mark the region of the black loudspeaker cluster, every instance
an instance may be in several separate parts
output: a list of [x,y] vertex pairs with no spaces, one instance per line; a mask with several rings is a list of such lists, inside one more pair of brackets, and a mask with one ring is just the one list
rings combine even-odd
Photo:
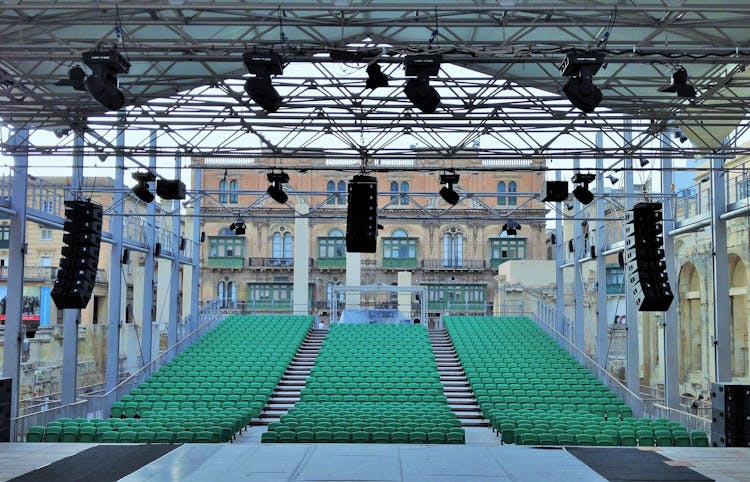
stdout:
[[357,252],[372,253],[376,252],[378,223],[377,218],[377,180],[375,176],[361,175],[355,175],[349,183],[348,188],[348,199],[349,203],[347,213],[346,246],[347,252]]
[[637,203],[633,208],[626,213],[626,251],[625,256],[626,270],[632,292],[639,311],[657,311],[662,312],[668,310],[674,298],[668,279],[663,242],[662,203]]
[[711,388],[712,414],[711,437],[711,445],[717,447],[750,447],[750,385],[738,383],[712,383]]
[[0,378],[0,442],[10,442],[11,407],[11,400],[12,378]]
[[52,298],[58,309],[82,309],[86,307],[92,295],[96,280],[101,238],[103,213],[102,206],[88,201],[65,201],[65,212],[66,218],[64,229],[62,255],[56,281],[51,293]]

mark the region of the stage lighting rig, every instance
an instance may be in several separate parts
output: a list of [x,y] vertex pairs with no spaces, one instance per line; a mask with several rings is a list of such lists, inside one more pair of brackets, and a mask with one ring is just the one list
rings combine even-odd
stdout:
[[563,88],[563,92],[573,105],[575,107],[586,113],[592,113],[602,100],[602,94],[598,87],[593,84],[592,78],[598,71],[604,62],[604,53],[591,51],[569,53],[559,67],[562,76],[570,78]]
[[83,52],[83,62],[92,70],[92,74],[85,79],[84,84],[86,89],[95,100],[110,110],[120,110],[125,104],[124,94],[118,87],[118,74],[125,74],[129,72],[130,64],[121,54],[114,50],[104,52],[96,51]]
[[137,181],[137,184],[130,189],[136,197],[147,204],[153,201],[155,196],[151,191],[148,183],[156,180],[156,175],[149,171],[143,172],[135,172],[131,174],[132,178]]
[[271,198],[280,204],[286,203],[288,199],[288,195],[283,190],[283,184],[289,183],[289,177],[287,173],[283,172],[277,173],[272,172],[267,174],[267,180],[272,184],[267,188],[267,192]]
[[676,93],[678,97],[685,98],[696,98],[696,91],[694,87],[687,82],[688,78],[688,74],[685,68],[681,66],[676,66],[672,74],[672,79],[671,84],[664,85],[658,88],[659,93],[660,92]]
[[281,75],[283,72],[283,61],[280,55],[275,53],[267,53],[245,52],[243,55],[243,61],[249,73],[255,75],[247,80],[245,86],[246,91],[253,101],[269,113],[276,112],[281,105],[282,99],[272,84],[271,75]]
[[588,187],[590,183],[594,181],[595,177],[595,174],[589,173],[575,173],[571,181],[574,184],[578,184],[573,191],[574,197],[580,202],[585,205],[589,204],[593,201],[594,197],[593,193],[591,193]]
[[456,205],[460,199],[459,194],[455,191],[453,186],[458,183],[460,177],[459,174],[453,173],[448,173],[446,174],[441,174],[439,180],[440,184],[446,185],[440,189],[439,193],[443,200],[444,200],[451,205]]
[[442,54],[420,54],[406,56],[405,61],[405,75],[412,78],[407,81],[404,91],[407,96],[413,105],[425,113],[430,114],[434,113],[440,103],[440,96],[436,89],[429,85],[429,80],[430,76],[438,76],[442,59]]

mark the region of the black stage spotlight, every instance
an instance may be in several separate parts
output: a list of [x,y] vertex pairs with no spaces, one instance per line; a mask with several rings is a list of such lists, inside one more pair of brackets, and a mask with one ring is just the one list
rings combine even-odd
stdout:
[[453,186],[458,183],[460,175],[455,173],[451,173],[449,174],[441,174],[439,180],[440,184],[446,184],[439,191],[440,196],[448,203],[451,205],[456,205],[460,199],[459,194],[454,190]]
[[562,75],[570,78],[563,88],[563,92],[574,106],[584,112],[589,113],[593,112],[602,100],[602,94],[598,87],[593,84],[592,78],[603,64],[604,58],[604,53],[587,51],[589,52],[583,52],[569,53],[563,61],[559,68]]
[[676,93],[678,97],[685,98],[692,98],[696,97],[696,91],[694,87],[687,82],[688,78],[688,74],[684,67],[680,66],[676,66],[672,74],[672,80],[671,84],[664,85],[658,88],[658,92],[663,92]]
[[594,200],[594,196],[588,188],[589,183],[593,182],[595,178],[595,174],[587,173],[576,173],[572,178],[571,182],[578,185],[573,191],[574,197],[580,202],[585,205],[589,204]]
[[283,190],[282,184],[289,183],[289,178],[288,174],[284,172],[276,173],[272,172],[267,174],[267,180],[272,184],[267,188],[267,192],[276,202],[283,204],[287,202],[288,198],[287,194]]
[[368,65],[366,70],[368,77],[366,81],[366,88],[373,89],[380,87],[387,87],[389,84],[389,80],[387,76],[383,73],[382,73],[380,65],[375,63]]
[[156,194],[161,198],[167,200],[184,200],[186,197],[186,186],[181,180],[177,179],[173,180],[159,179],[156,185]]
[[508,222],[504,224],[502,228],[502,232],[506,233],[507,236],[515,236],[520,229],[521,231],[521,225],[517,222],[513,220],[508,220]]
[[419,55],[410,55],[405,57],[405,75],[411,77],[416,77],[408,80],[405,87],[404,91],[412,104],[423,112],[429,114],[434,113],[440,103],[440,95],[434,88],[429,85],[429,77],[438,75],[443,56],[439,54],[421,54]]
[[117,75],[129,72],[130,64],[124,57],[114,50],[107,51],[109,52],[95,51],[83,52],[83,61],[93,72],[84,82],[86,89],[96,101],[111,110],[120,110],[125,104],[125,99],[123,94],[118,88],[118,82]]
[[149,203],[153,201],[155,196],[150,190],[148,183],[156,180],[156,176],[149,171],[144,172],[136,172],[131,175],[133,179],[137,181],[137,184],[130,189],[136,197],[145,203]]
[[247,80],[245,86],[245,90],[255,103],[268,112],[276,112],[282,103],[282,98],[274,88],[271,79],[271,75],[281,75],[283,72],[282,59],[278,54],[272,53],[265,53],[245,52],[243,55],[243,61],[249,73],[255,75]]
[[619,178],[618,178],[613,174],[611,174],[607,176],[607,178],[613,186],[619,182]]
[[55,85],[60,86],[68,86],[72,87],[76,90],[81,91],[86,91],[85,80],[85,73],[83,69],[79,66],[75,66],[68,70],[68,79],[58,81]]
[[647,166],[650,162],[648,159],[641,157],[639,161],[640,165],[642,168]]
[[245,235],[246,231],[246,226],[244,222],[240,217],[236,221],[231,224],[230,223],[229,229],[233,231],[235,235]]

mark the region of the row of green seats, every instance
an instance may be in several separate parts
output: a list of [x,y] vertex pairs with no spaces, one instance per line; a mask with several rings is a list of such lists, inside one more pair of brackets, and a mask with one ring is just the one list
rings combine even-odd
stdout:
[[448,317],[445,321],[447,329],[483,413],[501,435],[503,442],[525,444],[558,445],[601,445],[686,446],[704,443],[700,433],[690,434],[678,424],[645,427],[646,423],[632,418],[632,409],[628,406],[529,319],[524,317]]

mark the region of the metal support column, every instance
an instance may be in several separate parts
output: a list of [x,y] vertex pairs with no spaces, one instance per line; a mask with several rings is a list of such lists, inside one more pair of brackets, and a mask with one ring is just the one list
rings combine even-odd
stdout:
[[[555,236],[556,282],[556,329],[561,333],[569,337],[565,324],[565,297],[564,274],[564,268],[560,267],[565,263],[565,247],[562,216],[558,215],[555,224]],[[556,170],[556,181],[562,181],[562,174],[560,170]]]
[[716,382],[731,382],[733,377],[731,362],[731,320],[729,288],[727,237],[727,230],[726,221],[720,217],[726,212],[725,182],[724,159],[715,157],[711,162],[710,184],[711,194],[711,219],[713,286],[713,293],[714,337],[711,341],[714,352]]
[[124,148],[125,125],[125,117],[121,116],[118,122],[116,144],[117,148],[114,186],[115,190],[112,209],[112,213],[109,217],[109,229],[112,239],[109,268],[110,272],[109,279],[108,327],[107,342],[106,377],[106,391],[112,390],[119,382],[119,362],[120,330],[123,323],[121,316],[123,273],[121,261],[123,252],[123,225],[124,201],[126,197],[124,190],[124,156],[121,149]]
[[[639,337],[639,315],[631,287],[627,276],[624,276],[625,290],[626,340],[626,380],[628,388],[636,394],[640,393],[640,360]],[[624,159],[624,194],[633,194],[634,185],[633,180],[633,160],[630,156]],[[631,120],[626,116],[625,121],[624,137],[626,145],[629,146],[632,140]],[[635,200],[629,196],[625,198],[625,210],[632,209]],[[623,239],[625,239],[624,225],[623,223]]]
[[[9,238],[9,253],[8,276],[6,299],[6,315],[4,339],[3,366],[3,376],[12,379],[10,414],[11,419],[18,416],[19,386],[20,380],[21,325],[23,306],[23,288],[26,247],[26,206],[28,182],[27,177],[29,133],[27,129],[16,129],[8,140],[10,148],[13,152],[14,164],[12,170],[12,195],[10,201],[12,212],[10,216],[11,228]],[[11,423],[10,441],[15,441],[15,425]]]
[[[594,226],[596,235],[595,242],[595,249],[591,251],[596,254],[596,290],[597,308],[596,312],[597,334],[596,342],[598,363],[606,370],[609,346],[609,323],[607,309],[606,270],[606,259],[602,254],[607,244],[605,217],[605,197],[596,200],[596,219]],[[596,180],[597,194],[602,195],[604,191],[604,159],[599,156],[596,160],[597,175]],[[603,135],[600,130],[596,135],[596,145],[598,149],[603,149]]]
[[[156,229],[155,204],[152,202],[146,206],[145,232],[146,250],[144,262],[143,287],[143,300],[141,318],[142,322],[141,343],[142,365],[144,366],[151,362],[153,350],[153,327],[154,323],[152,311],[154,303],[153,299],[154,283],[154,250],[157,242]],[[151,131],[149,137],[150,148],[152,153],[156,151],[156,131]],[[149,171],[155,174],[156,170],[156,158],[155,154],[151,154],[149,158]]]
[[[584,257],[584,245],[582,233],[582,228],[580,220],[574,220],[574,261],[573,265],[574,275],[574,319],[575,345],[581,350],[585,352],[585,325],[583,305],[584,296],[583,281],[579,260]],[[574,204],[574,212],[579,213],[583,204],[576,200]],[[580,168],[580,159],[576,158],[574,161],[574,169],[577,173]]]
[[[679,390],[678,354],[679,330],[676,303],[673,302],[667,312],[663,313],[664,344],[665,396],[665,405],[675,408],[679,406],[680,395]],[[668,279],[672,288],[676,291],[677,283],[676,266],[677,262],[675,248],[674,237],[668,234],[675,228],[673,205],[673,200],[669,199],[663,205],[663,237]],[[662,193],[672,193],[672,158],[662,157],[662,182]],[[666,134],[662,134],[662,146],[665,150],[669,144]]]
[[[81,320],[81,309],[64,309],[63,314],[63,357],[61,402],[63,405],[72,403],[76,401],[77,372],[78,344],[78,326]],[[83,165],[84,135],[83,130],[76,130],[74,140],[74,148],[71,189],[72,194],[71,198],[78,198],[83,185]]]
[[310,249],[308,240],[310,237],[310,221],[308,217],[309,210],[309,206],[302,201],[295,208],[294,258],[293,287],[293,313],[299,315],[310,314],[309,291],[309,263]]
[[[180,258],[181,218],[180,214],[181,200],[174,200],[173,204],[172,225],[172,250],[174,255],[171,268],[171,275],[169,291],[169,302],[168,311],[169,315],[168,326],[168,347],[174,346],[177,342],[178,303],[180,287],[179,279],[180,277]],[[175,159],[175,179],[181,179],[181,156],[177,155]]]
[[[191,273],[192,278],[191,291],[191,314],[190,319],[191,325],[188,329],[188,333],[194,331],[198,326],[200,322],[199,318],[200,302],[200,284],[201,230],[201,207],[202,197],[198,197],[194,200],[193,215],[193,240],[192,263],[193,267]],[[200,193],[202,186],[202,170],[195,170],[192,187],[195,192]]]

